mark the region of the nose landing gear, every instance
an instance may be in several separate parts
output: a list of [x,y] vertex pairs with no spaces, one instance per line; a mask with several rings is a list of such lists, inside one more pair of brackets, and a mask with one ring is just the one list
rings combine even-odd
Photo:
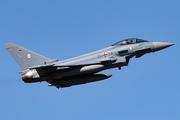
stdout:
[[59,89],[60,87],[60,85],[58,85],[55,87]]

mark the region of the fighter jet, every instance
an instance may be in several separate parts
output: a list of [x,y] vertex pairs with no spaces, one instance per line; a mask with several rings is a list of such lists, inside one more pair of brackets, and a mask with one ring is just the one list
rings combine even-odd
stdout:
[[70,59],[59,61],[56,59],[50,59],[31,51],[12,43],[7,43],[9,44],[4,45],[5,47],[19,65],[22,69],[21,74],[22,79],[25,83],[29,83],[40,82],[45,81],[49,83],[49,86],[54,86],[58,88],[69,87],[75,85],[83,84],[102,80],[106,79],[112,76],[111,74],[98,74],[98,72],[108,69],[117,68],[121,69],[121,67],[128,65],[130,59],[133,57],[139,58],[145,54],[158,51],[168,47],[174,45],[174,43],[159,42],[152,42],[136,38],[130,38],[118,42],[110,46],[100,50],[80,56],[75,57]]

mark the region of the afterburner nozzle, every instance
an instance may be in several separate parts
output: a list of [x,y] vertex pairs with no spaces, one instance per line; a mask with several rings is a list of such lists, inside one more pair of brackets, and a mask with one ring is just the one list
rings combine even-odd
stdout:
[[158,51],[171,46],[175,44],[174,43],[170,43],[162,42],[153,42],[154,50],[153,48],[154,53],[156,51]]
[[31,70],[21,76],[23,81],[25,82],[26,81],[33,79],[33,77],[35,74],[35,70]]

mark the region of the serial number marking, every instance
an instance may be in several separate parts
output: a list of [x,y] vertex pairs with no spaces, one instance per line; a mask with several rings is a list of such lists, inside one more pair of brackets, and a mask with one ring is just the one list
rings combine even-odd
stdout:
[[108,52],[106,53],[100,54],[99,53],[98,58],[104,57],[111,56],[113,55],[113,52]]

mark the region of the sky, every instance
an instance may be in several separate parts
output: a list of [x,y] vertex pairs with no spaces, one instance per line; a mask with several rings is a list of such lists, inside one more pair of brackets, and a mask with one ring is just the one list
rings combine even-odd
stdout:
[[[87,0],[25,0],[0,0],[0,60],[1,64],[0,71],[0,120],[45,120],[53,119],[72,120],[149,120],[180,120],[180,81],[179,77],[180,71],[180,56],[179,52],[180,42],[180,15],[179,0]],[[38,53],[51,59],[63,60],[81,55],[107,47],[117,42],[127,38],[139,38],[151,41],[175,43],[175,45],[163,50],[153,53],[147,54],[140,58],[132,58],[128,66],[121,69],[116,68],[103,71],[100,73],[107,74],[113,74],[111,78],[101,81],[59,89],[53,87],[49,87],[46,82],[28,84],[22,81],[21,76],[18,72],[22,70],[4,47],[6,43],[14,43],[21,46]]]

